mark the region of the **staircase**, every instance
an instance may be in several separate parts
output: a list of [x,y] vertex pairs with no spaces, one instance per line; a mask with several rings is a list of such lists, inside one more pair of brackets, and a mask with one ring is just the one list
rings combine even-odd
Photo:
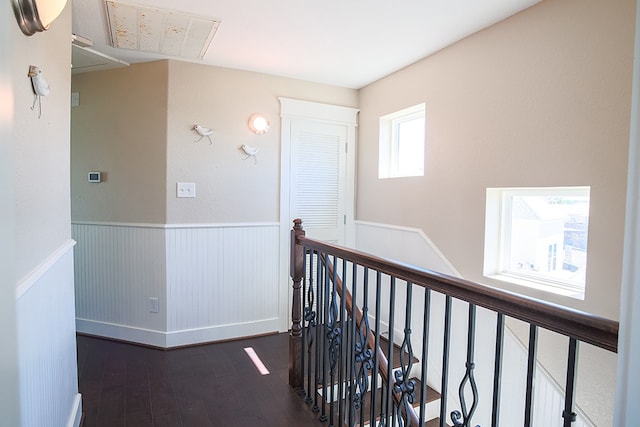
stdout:
[[[383,380],[381,375],[377,374],[375,392],[372,396],[371,387],[373,380],[372,374],[367,376],[367,381],[369,388],[362,399],[364,403],[362,407],[362,417],[358,416],[361,421],[355,421],[358,426],[369,427],[372,413],[379,414],[383,413],[382,408],[385,395],[383,388]],[[344,381],[342,389],[337,382],[330,386],[323,387],[320,383],[316,389],[317,401],[323,401],[322,397],[326,392],[325,405],[325,413],[331,413],[331,402],[334,406],[349,405],[348,392],[348,383]],[[440,427],[440,393],[427,384],[425,389],[426,393],[425,404],[425,427]],[[416,394],[413,409],[419,414],[422,394],[422,383],[419,377],[414,375],[417,370],[413,369],[410,379],[415,385]],[[395,378],[396,372],[401,372],[400,356],[401,348],[397,343],[393,347],[394,356],[393,377]],[[383,354],[388,358],[388,340],[383,332],[380,336],[380,346],[383,350]],[[419,360],[414,357],[413,362],[414,366],[419,366]],[[375,425],[380,425],[380,416],[377,416]],[[348,419],[345,419],[343,424],[345,427],[349,425]],[[374,412],[371,411],[371,404],[375,405]],[[404,357],[408,357],[406,351]]]
[[[475,427],[479,418],[483,426],[520,425],[532,427],[534,418],[534,385],[541,375],[538,368],[537,354],[539,330],[544,329],[567,338],[566,353],[558,348],[559,355],[567,360],[566,382],[561,385],[560,402],[552,408],[544,407],[554,426],[575,427],[580,414],[574,403],[579,344],[584,342],[610,352],[617,352],[618,322],[437,273],[305,237],[300,220],[295,220],[291,241],[291,277],[293,281],[292,321],[289,350],[289,384],[302,395],[321,421],[328,421],[328,426],[447,426],[449,421],[453,427]],[[524,364],[514,372],[505,370],[504,358],[507,317],[522,321],[529,325],[528,343],[522,353]],[[525,383],[520,390],[512,387],[514,377]],[[517,407],[513,402],[522,402],[515,416],[510,409]],[[485,381],[476,383],[476,368]],[[476,342],[478,347],[483,359],[476,359]],[[378,331],[389,330],[387,338]],[[503,387],[510,395],[502,396]]]

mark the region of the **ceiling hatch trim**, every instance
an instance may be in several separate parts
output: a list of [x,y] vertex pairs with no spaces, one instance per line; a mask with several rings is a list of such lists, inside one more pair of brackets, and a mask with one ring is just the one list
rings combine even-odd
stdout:
[[220,20],[170,10],[112,1],[105,0],[110,37],[112,46],[116,48],[161,54],[169,56],[202,60],[208,49],[221,23]]

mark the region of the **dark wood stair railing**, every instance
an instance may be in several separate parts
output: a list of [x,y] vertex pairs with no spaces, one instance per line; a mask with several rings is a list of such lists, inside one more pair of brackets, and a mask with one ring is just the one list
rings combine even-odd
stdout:
[[[364,425],[362,396],[370,389],[381,387],[384,401],[377,416],[371,409],[371,419],[378,416],[380,425],[420,426],[426,422],[425,407],[429,310],[432,291],[446,296],[442,369],[442,397],[438,425],[445,427],[446,394],[451,320],[451,306],[453,299],[467,302],[469,308],[466,371],[459,388],[461,408],[449,414],[454,427],[473,427],[472,420],[478,398],[474,375],[474,352],[476,307],[482,307],[496,313],[496,339],[491,426],[499,426],[500,385],[505,317],[518,319],[530,325],[528,364],[524,425],[530,427],[533,413],[533,381],[535,369],[538,327],[569,337],[568,362],[563,414],[559,414],[565,427],[570,427],[575,420],[574,395],[578,343],[583,342],[617,353],[618,322],[542,301],[378,257],[305,237],[301,219],[296,219],[291,234],[291,257],[290,272],[293,282],[292,323],[290,335],[289,382],[291,387],[299,391],[320,415],[320,419],[334,426],[336,421],[341,425]],[[395,295],[396,280],[406,282],[406,315],[400,367],[391,373],[392,360],[388,360],[381,348],[380,291],[382,275],[389,278],[389,351],[393,342]],[[424,318],[420,403],[414,410],[416,380],[409,379],[413,355],[411,347],[411,289],[415,286],[424,288]],[[369,327],[369,313],[368,276],[375,272],[377,276],[375,296],[375,327]],[[466,386],[470,387],[474,402],[467,408],[465,393]],[[343,282],[349,274],[348,264],[352,273],[351,292]],[[379,373],[383,384],[377,384],[377,376],[370,372]],[[362,277],[356,278],[356,271],[364,270]],[[362,301],[363,307],[358,307],[353,301]],[[365,294],[356,296],[359,288]],[[393,351],[386,352],[393,360]],[[337,271],[342,264],[342,273]]]

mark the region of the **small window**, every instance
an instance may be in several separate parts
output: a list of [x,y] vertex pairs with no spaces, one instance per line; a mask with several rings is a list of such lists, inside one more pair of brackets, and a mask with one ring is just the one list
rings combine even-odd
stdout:
[[380,118],[379,173],[379,178],[403,177],[412,176],[424,176],[425,120],[425,103],[417,105],[385,116]]
[[587,258],[587,240],[589,213],[590,191],[589,187],[557,187],[555,188],[497,188],[487,189],[487,205],[485,235],[485,252],[484,275],[493,278],[577,298],[584,299]]

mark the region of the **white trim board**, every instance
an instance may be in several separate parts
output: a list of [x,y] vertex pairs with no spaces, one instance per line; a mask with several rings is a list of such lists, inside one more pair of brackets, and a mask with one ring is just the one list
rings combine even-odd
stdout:
[[79,392],[74,398],[73,406],[68,420],[67,427],[79,427],[81,422],[82,414],[82,396]]
[[[373,253],[379,256],[382,252],[368,249],[367,244],[362,242],[364,239],[358,232],[358,228],[365,227],[370,228],[367,232],[371,240],[384,242],[385,247],[395,253],[390,257],[401,262],[413,264],[420,267],[434,270],[457,277],[462,278],[462,275],[424,232],[424,231],[418,228],[356,220],[354,224],[356,227],[356,236],[361,236],[356,238],[356,247],[360,250]],[[411,235],[415,238],[413,241],[413,246],[406,246],[407,242],[403,240],[403,248],[390,248],[390,241],[371,234],[378,232],[399,232],[400,234]],[[421,251],[430,256],[426,257],[419,257],[424,262],[416,262],[409,257],[417,251]],[[440,265],[443,268],[435,268]],[[382,255],[389,257],[387,254]]]
[[15,299],[18,300],[34,286],[41,278],[45,276],[52,267],[70,250],[75,246],[76,242],[71,238],[52,253],[33,270],[17,283],[15,294]]
[[278,319],[274,318],[251,322],[223,325],[167,332],[158,331],[84,319],[76,319],[77,332],[89,335],[104,337],[127,342],[147,345],[159,348],[166,349],[197,344],[202,344],[235,338],[246,337],[278,332]]
[[72,225],[83,225],[106,226],[118,227],[141,228],[166,229],[181,229],[204,228],[228,228],[251,227],[268,227],[279,226],[279,222],[231,223],[200,223],[178,224],[145,223],[129,223],[111,222],[89,221],[72,221]]
[[358,108],[339,106],[330,104],[326,104],[283,97],[278,97],[281,104],[281,117],[297,118],[301,118],[330,123],[343,124],[347,124],[357,126],[357,116],[360,110]]

